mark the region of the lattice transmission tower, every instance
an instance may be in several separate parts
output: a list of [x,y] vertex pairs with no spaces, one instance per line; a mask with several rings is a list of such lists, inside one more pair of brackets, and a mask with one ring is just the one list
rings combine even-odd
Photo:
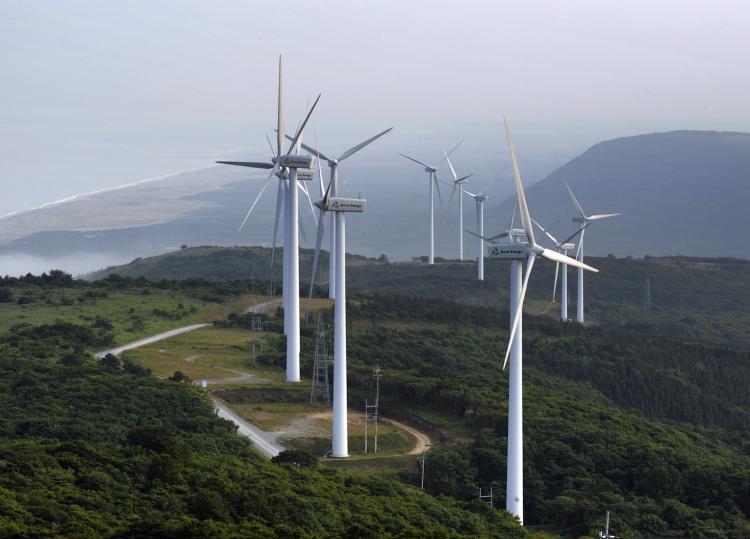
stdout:
[[373,404],[368,403],[370,402],[366,398],[365,407],[365,427],[364,452],[368,453],[368,426],[371,422],[374,427],[374,452],[377,453],[378,449],[378,426],[379,404],[379,385],[382,374],[380,367],[377,365],[373,372],[373,377],[375,381],[375,399]]
[[489,490],[489,494],[487,494],[485,490],[484,494],[480,486],[479,493],[479,500],[487,503],[490,507],[494,507],[494,496],[492,486]]
[[330,405],[330,395],[329,376],[328,372],[329,366],[332,362],[332,357],[328,351],[326,336],[327,325],[323,321],[322,314],[318,314],[318,319],[316,333],[316,342],[313,369],[310,399],[311,404],[317,400],[323,401],[326,405]]
[[650,276],[647,276],[645,286],[643,302],[643,310],[647,312],[651,310],[652,306],[652,300],[651,289]]

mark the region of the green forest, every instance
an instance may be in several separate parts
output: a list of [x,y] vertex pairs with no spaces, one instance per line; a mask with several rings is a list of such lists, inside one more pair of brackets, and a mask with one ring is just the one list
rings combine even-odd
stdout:
[[[352,258],[353,294],[348,304],[350,407],[372,394],[372,367],[382,367],[381,413],[419,427],[437,442],[425,460],[425,494],[419,488],[419,469],[415,462],[396,474],[333,469],[318,455],[292,453],[271,463],[260,458],[230,424],[215,416],[207,394],[186,381],[159,379],[140,366],[112,358],[96,363],[91,353],[121,340],[129,327],[92,314],[102,306],[92,294],[122,295],[134,302],[164,289],[174,302],[158,308],[175,314],[172,323],[190,319],[191,300],[198,310],[245,293],[259,283],[236,278],[231,281],[113,276],[87,283],[59,273],[0,281],[0,397],[6,411],[1,423],[0,525],[6,536],[211,537],[570,537],[596,536],[606,509],[612,513],[612,530],[617,537],[741,538],[750,536],[750,381],[748,335],[741,313],[750,266],[738,261],[639,260],[620,276],[624,299],[616,317],[583,327],[527,312],[524,321],[525,528],[477,499],[478,489],[494,489],[496,507],[504,508],[507,378],[500,361],[507,342],[508,317],[501,277],[456,285],[455,274],[474,271],[471,265],[455,263],[427,267]],[[36,303],[56,310],[61,295],[74,299],[85,318],[55,320],[52,314],[36,324],[11,316]],[[653,264],[654,308],[647,313],[638,307],[641,277],[634,269]],[[303,373],[309,377],[315,341],[313,327],[303,326]],[[708,289],[735,274],[731,295],[704,297],[696,282]],[[258,361],[283,366],[283,346],[267,347]],[[710,314],[719,311],[736,326],[720,335],[721,324],[709,324]],[[249,316],[231,315],[216,326],[244,327]],[[590,278],[591,303],[605,296],[605,285]],[[665,320],[681,309],[689,320],[670,328]],[[428,276],[418,290],[408,284],[417,270]],[[544,293],[538,283],[532,296],[543,306]],[[267,332],[281,332],[281,323],[268,320]],[[681,284],[693,282],[693,291],[679,294]],[[669,272],[670,285],[655,286]],[[376,278],[365,287],[366,271]]]
[[[201,537],[523,537],[527,534],[506,513],[494,511],[479,502],[429,496],[410,484],[371,476],[358,476],[318,467],[316,459],[279,459],[275,464],[258,457],[247,440],[236,435],[234,425],[217,417],[206,393],[191,384],[152,377],[149,371],[111,356],[97,363],[89,353],[111,340],[112,334],[85,324],[59,322],[6,328],[0,334],[0,402],[4,411],[0,426],[0,537]],[[78,291],[89,288],[85,283],[71,284]],[[39,294],[47,284],[39,284]]]

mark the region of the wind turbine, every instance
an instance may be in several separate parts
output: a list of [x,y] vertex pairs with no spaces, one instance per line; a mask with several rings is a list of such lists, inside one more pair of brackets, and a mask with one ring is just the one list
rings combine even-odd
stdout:
[[[508,344],[503,363],[504,370],[510,358],[508,421],[508,445],[506,510],[515,515],[523,522],[523,451],[522,428],[522,320],[523,304],[534,262],[540,256],[556,262],[571,265],[591,271],[597,270],[563,254],[542,247],[536,243],[531,218],[527,204],[509,126],[505,118],[506,134],[513,168],[518,207],[522,224],[522,230],[511,229],[509,235],[512,241],[506,244],[495,244],[488,247],[488,253],[491,258],[511,260],[510,318],[511,322]],[[526,270],[523,276],[522,263],[526,259]]]
[[[578,223],[581,228],[581,235],[578,244],[576,259],[582,262],[583,260],[584,225],[588,226],[591,222],[622,215],[620,213],[586,215],[581,205],[575,196],[567,181],[563,181],[576,209],[578,216],[573,218],[573,222]],[[578,323],[584,323],[584,282],[583,273],[579,268],[578,275],[577,297],[576,308],[576,319]]]
[[314,157],[294,154],[304,129],[321,96],[320,93],[309,109],[299,126],[286,154],[283,147],[284,117],[282,90],[282,63],[280,55],[278,71],[277,130],[277,146],[270,162],[217,161],[216,163],[254,168],[271,169],[270,173],[240,226],[240,231],[244,226],[263,193],[275,175],[284,186],[277,191],[277,202],[274,232],[274,251],[276,233],[278,226],[280,209],[284,207],[284,237],[283,302],[285,315],[284,330],[287,335],[286,382],[300,382],[300,364],[299,360],[300,346],[299,297],[299,208],[298,181],[311,179],[312,175],[309,169],[314,165]]
[[[590,224],[588,223],[584,224],[573,234],[564,240],[559,241],[549,232],[542,227],[536,220],[532,219],[533,223],[555,244],[559,252],[567,256],[569,251],[575,248],[574,244],[569,242],[579,234],[582,234],[584,229]],[[568,321],[568,306],[567,265],[563,264],[561,275],[561,321]],[[560,262],[556,263],[552,299],[552,303],[555,303],[558,275],[560,268]]]
[[[452,188],[448,206],[450,209],[455,192],[458,191],[459,193],[458,205],[459,209],[459,260],[463,262],[463,231],[463,194],[465,193],[470,194],[464,190],[463,186],[473,174],[469,174],[459,178],[447,153],[444,152],[444,159],[447,160],[453,179],[453,190]],[[470,195],[477,200],[476,195]]]
[[365,209],[366,199],[335,197],[331,195],[334,178],[331,178],[322,200],[316,203],[320,211],[317,231],[316,244],[310,288],[310,298],[311,300],[325,225],[325,213],[330,211],[334,213],[336,232],[335,260],[336,290],[336,300],[334,306],[334,383],[333,400],[332,457],[339,458],[348,457],[348,431],[347,418],[348,414],[347,393],[347,352],[346,329],[346,288],[345,255],[346,248],[345,235],[345,213],[350,212],[362,213]]
[[[311,146],[301,143],[301,147],[319,159],[327,161],[330,169],[330,196],[337,197],[339,187],[338,182],[338,166],[341,162],[384,135],[390,132],[393,128],[391,127],[360,143],[341,154],[338,158],[329,158],[317,149]],[[335,299],[335,254],[336,238],[335,215],[332,214],[330,220],[329,281],[329,298]],[[290,141],[292,137],[286,135]]]
[[[434,193],[436,189],[442,207],[442,200],[439,188],[437,174],[437,167],[425,163],[407,155],[398,153],[403,157],[424,166],[424,171],[428,173],[429,191],[429,248],[428,263],[432,265],[434,262],[435,243],[434,234]],[[452,154],[461,143],[460,141],[443,159]]]

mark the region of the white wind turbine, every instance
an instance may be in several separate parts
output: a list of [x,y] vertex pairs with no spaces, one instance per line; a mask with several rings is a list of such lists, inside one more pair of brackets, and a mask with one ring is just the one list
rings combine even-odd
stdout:
[[[565,186],[569,193],[578,214],[572,221],[579,224],[581,233],[576,254],[576,259],[583,262],[583,246],[585,229],[584,225],[588,226],[591,222],[622,215],[619,213],[586,215],[582,207],[567,182],[563,180]],[[577,297],[576,308],[576,321],[582,324],[584,321],[584,282],[583,273],[579,268],[578,275]]]
[[[464,190],[464,185],[473,174],[469,174],[459,178],[447,153],[444,152],[444,158],[447,162],[453,178],[453,183],[448,207],[450,208],[456,191],[459,192],[458,206],[459,210],[459,260],[463,262],[463,221],[463,193],[471,194]],[[477,200],[477,195],[470,195]]]
[[[574,244],[570,243],[578,234],[582,234],[584,229],[590,224],[588,223],[584,224],[573,234],[564,240],[559,241],[549,232],[542,227],[536,220],[532,219],[533,223],[555,244],[559,252],[567,256],[569,251],[575,248]],[[567,265],[563,264],[561,275],[561,321],[568,321],[568,294]],[[558,262],[555,268],[555,273],[551,306],[555,302],[557,286],[558,275],[560,268],[560,263]]]
[[[434,193],[437,189],[438,198],[442,206],[442,200],[438,183],[437,172],[437,167],[425,163],[407,155],[400,153],[398,154],[425,167],[424,170],[428,173],[429,189],[429,247],[428,264],[434,264],[435,243],[434,234],[435,230],[434,221]],[[461,143],[460,141],[446,156],[450,156]]]
[[[324,160],[328,163],[330,170],[330,197],[336,197],[339,189],[338,174],[338,166],[341,162],[384,135],[390,132],[393,128],[391,127],[360,143],[341,154],[338,158],[329,158],[317,149],[311,146],[301,143],[301,147],[317,158]],[[329,298],[334,299],[336,287],[335,284],[335,254],[336,238],[335,216],[331,215],[330,223],[329,264]],[[287,139],[292,139],[287,134]]]
[[270,173],[240,226],[241,230],[270,182],[276,176],[282,185],[278,189],[274,233],[274,246],[282,204],[284,209],[284,238],[283,303],[285,315],[284,330],[287,335],[286,382],[300,382],[300,364],[299,359],[300,343],[299,296],[299,209],[298,181],[312,180],[312,174],[310,169],[314,162],[314,157],[294,154],[306,125],[321,96],[318,96],[298,128],[286,154],[283,147],[284,117],[282,90],[282,64],[280,55],[279,60],[277,116],[277,146],[270,162],[218,161],[216,163],[254,168],[271,169]]
[[311,300],[325,225],[325,213],[329,211],[334,213],[336,231],[335,262],[336,286],[334,310],[334,374],[332,444],[331,456],[337,458],[348,458],[348,431],[347,418],[348,414],[347,391],[347,352],[346,329],[346,288],[345,255],[346,248],[345,233],[345,213],[350,212],[362,213],[365,209],[366,200],[362,199],[335,197],[331,195],[333,179],[331,179],[323,197],[316,205],[320,211],[318,222],[315,253],[313,263],[309,300]]
[[[505,125],[514,176],[518,207],[522,224],[522,230],[511,230],[509,235],[513,241],[506,244],[495,244],[488,247],[488,253],[491,258],[508,259],[512,261],[511,272],[510,308],[511,322],[508,344],[503,363],[504,370],[510,357],[508,424],[507,494],[506,499],[506,510],[515,515],[523,522],[523,451],[522,428],[522,320],[523,304],[534,262],[538,256],[591,271],[597,270],[563,254],[542,247],[536,243],[532,222],[526,200],[509,127],[505,119]],[[526,259],[526,271],[522,277],[522,264]]]

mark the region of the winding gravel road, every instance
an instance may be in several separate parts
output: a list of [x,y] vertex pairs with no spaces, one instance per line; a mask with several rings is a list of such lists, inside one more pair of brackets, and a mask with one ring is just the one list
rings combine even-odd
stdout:
[[100,359],[108,354],[119,356],[122,352],[136,348],[186,333],[191,332],[204,327],[210,326],[212,324],[201,323],[203,324],[195,324],[178,328],[161,333],[131,342],[124,345],[96,353],[96,358]]

